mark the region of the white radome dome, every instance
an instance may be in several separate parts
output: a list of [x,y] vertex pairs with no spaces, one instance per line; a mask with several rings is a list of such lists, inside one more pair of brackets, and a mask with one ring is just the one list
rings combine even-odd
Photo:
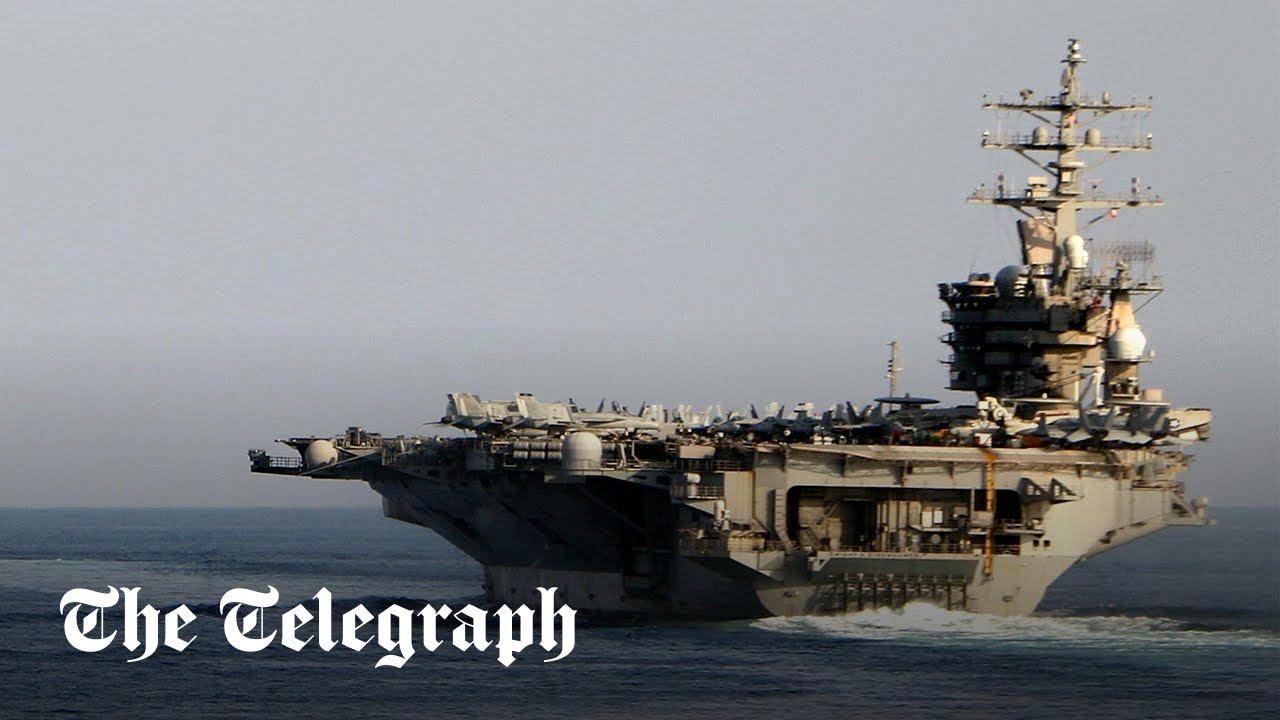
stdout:
[[1137,325],[1117,329],[1110,337],[1108,341],[1108,354],[1112,359],[1128,361],[1136,361],[1141,359],[1147,342],[1145,336]]
[[315,440],[306,447],[303,458],[304,466],[309,469],[331,464],[338,460],[338,452],[333,443],[327,440]]
[[1087,268],[1088,264],[1089,255],[1085,247],[1084,239],[1079,235],[1073,234],[1066,239],[1065,244],[1066,253],[1071,269],[1083,271]]
[[562,467],[569,472],[600,469],[603,455],[603,447],[600,438],[593,433],[580,431],[568,434],[561,443],[561,453]]

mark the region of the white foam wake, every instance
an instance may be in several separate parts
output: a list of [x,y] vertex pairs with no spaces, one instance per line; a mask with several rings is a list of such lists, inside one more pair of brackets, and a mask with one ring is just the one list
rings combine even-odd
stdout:
[[1167,618],[1114,616],[1054,617],[1003,617],[948,610],[922,603],[912,603],[901,609],[884,608],[834,616],[775,617],[755,621],[754,627],[772,632],[823,637],[964,646],[997,642],[1010,649],[1021,647],[1114,650],[1126,652],[1150,650],[1168,651],[1173,646],[1184,648],[1253,647],[1280,649],[1280,637],[1260,631],[1207,631],[1186,629],[1185,623]]

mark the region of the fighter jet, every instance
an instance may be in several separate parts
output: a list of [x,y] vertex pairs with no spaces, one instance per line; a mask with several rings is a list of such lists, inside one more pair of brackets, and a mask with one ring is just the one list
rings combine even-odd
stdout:
[[447,414],[440,420],[442,424],[486,434],[527,431],[545,432],[583,429],[596,432],[617,431],[658,431],[663,424],[659,419],[663,413],[661,406],[644,406],[641,415],[632,415],[627,412],[591,412],[578,409],[576,404],[543,403],[530,393],[516,393],[513,403],[485,401],[466,393],[454,393],[449,395]]

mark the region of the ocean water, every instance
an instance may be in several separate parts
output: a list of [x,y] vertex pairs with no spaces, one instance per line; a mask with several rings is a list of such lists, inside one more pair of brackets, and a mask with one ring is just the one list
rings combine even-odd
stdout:
[[[578,628],[574,651],[558,663],[541,662],[550,655],[534,645],[504,669],[493,650],[464,652],[447,644],[432,654],[419,649],[402,668],[374,668],[380,648],[319,650],[314,641],[299,653],[275,644],[258,653],[239,652],[226,641],[217,602],[229,588],[279,589],[283,609],[307,600],[322,587],[332,591],[338,613],[362,602],[375,613],[394,602],[415,610],[425,604],[480,602],[481,569],[430,532],[382,518],[376,510],[0,510],[0,718],[81,716],[86,718],[411,717],[960,718],[1272,718],[1280,709],[1280,541],[1275,510],[1220,510],[1218,526],[1206,529],[1175,528],[1077,565],[1052,588],[1036,616],[995,618],[919,606],[830,617],[773,618],[739,622]],[[198,614],[183,636],[198,636],[183,653],[161,646],[153,656],[135,663],[118,640],[100,653],[73,650],[64,637],[59,600],[68,589],[141,586],[140,598],[163,611],[184,603]],[[106,611],[107,628],[118,629],[120,607]]]

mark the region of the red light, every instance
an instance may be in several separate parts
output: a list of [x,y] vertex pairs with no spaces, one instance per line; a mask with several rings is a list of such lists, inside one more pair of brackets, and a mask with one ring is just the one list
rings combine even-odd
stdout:
[[1118,214],[1118,212],[1115,208],[1111,208],[1108,213],[1110,218],[1116,218]]

